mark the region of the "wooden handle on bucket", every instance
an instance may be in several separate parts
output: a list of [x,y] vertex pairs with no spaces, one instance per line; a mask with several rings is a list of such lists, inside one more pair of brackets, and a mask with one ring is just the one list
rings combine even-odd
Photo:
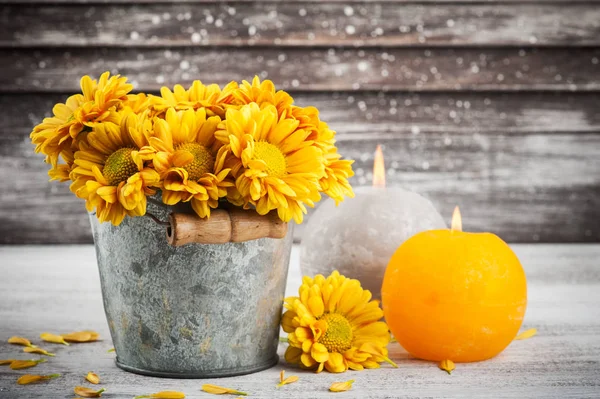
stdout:
[[279,219],[275,211],[263,216],[252,210],[230,209],[232,210],[217,209],[212,211],[209,218],[201,218],[194,214],[170,213],[169,218],[170,226],[167,227],[167,240],[170,245],[181,246],[189,243],[216,244],[231,242],[242,242],[265,237],[281,239],[287,235],[288,224]]

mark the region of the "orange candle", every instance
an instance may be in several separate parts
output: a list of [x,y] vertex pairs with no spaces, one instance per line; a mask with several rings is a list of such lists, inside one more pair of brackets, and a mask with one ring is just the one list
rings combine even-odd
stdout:
[[402,244],[392,256],[385,273],[382,289],[382,301],[386,321],[398,342],[412,355],[421,359],[439,361],[448,359],[457,362],[471,362],[489,359],[501,352],[515,337],[521,325],[525,313],[527,300],[526,277],[518,258],[505,242],[492,233],[472,233],[462,232],[460,214],[457,207],[453,216],[451,229],[425,231],[414,236]]

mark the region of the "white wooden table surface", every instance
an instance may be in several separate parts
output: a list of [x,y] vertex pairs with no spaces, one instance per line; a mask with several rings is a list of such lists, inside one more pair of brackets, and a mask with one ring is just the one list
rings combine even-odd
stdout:
[[[15,371],[0,365],[0,398],[73,398],[73,386],[85,385],[83,377],[89,370],[99,374],[106,389],[104,398],[131,398],[136,395],[164,390],[183,390],[189,398],[206,398],[215,397],[199,390],[203,383],[212,383],[248,392],[251,398],[326,398],[338,396],[348,398],[465,397],[485,397],[600,398],[600,245],[512,245],[525,267],[529,284],[529,304],[523,328],[538,328],[538,335],[532,339],[514,342],[498,357],[486,362],[458,365],[451,376],[439,370],[436,364],[412,359],[395,343],[390,345],[391,356],[400,366],[396,370],[385,365],[382,369],[333,375],[325,372],[318,375],[292,368],[282,360],[277,367],[258,373],[239,377],[205,380],[178,380],[146,377],[128,373],[117,368],[114,362],[115,353],[106,353],[112,346],[104,314],[93,246],[26,246],[0,247],[0,359],[12,358],[25,359],[37,357],[20,352],[22,348],[5,342],[11,335],[21,335],[38,341],[40,332],[64,332],[87,329],[98,330],[103,340],[95,343],[66,346],[50,344],[43,345],[57,356],[33,369]],[[36,385],[19,386],[15,383],[18,376],[26,373],[39,374],[61,373],[60,378]],[[299,285],[298,248],[294,248],[287,294],[293,294]],[[277,390],[275,386],[282,367],[291,375],[299,375],[300,381]],[[327,391],[331,382],[350,380],[356,381],[351,391],[335,394]]]

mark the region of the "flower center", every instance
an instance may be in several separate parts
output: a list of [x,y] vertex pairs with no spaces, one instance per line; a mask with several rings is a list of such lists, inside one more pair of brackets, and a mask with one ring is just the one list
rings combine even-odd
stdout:
[[337,352],[342,353],[351,348],[352,347],[353,337],[351,325],[345,317],[336,313],[327,313],[322,316],[319,319],[327,322],[327,331],[319,338],[318,342],[322,344],[327,348],[329,352]]
[[132,159],[131,152],[135,149],[131,148],[121,148],[110,155],[106,161],[102,171],[103,175],[111,186],[116,186],[121,182],[126,180],[139,171],[136,164]]
[[254,142],[254,157],[265,162],[267,166],[266,172],[271,176],[280,177],[286,174],[287,166],[286,160],[284,155],[278,147],[270,143],[263,141]]
[[198,143],[182,143],[176,147],[176,150],[182,150],[187,151],[193,155],[193,160],[181,168],[184,168],[188,173],[188,177],[190,180],[197,181],[206,173],[212,173],[215,160],[211,152],[204,146]]

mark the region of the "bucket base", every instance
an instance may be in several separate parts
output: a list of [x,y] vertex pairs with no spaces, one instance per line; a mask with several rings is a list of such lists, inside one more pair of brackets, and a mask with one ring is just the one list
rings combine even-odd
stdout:
[[207,371],[196,373],[184,373],[168,372],[147,370],[134,367],[121,363],[117,360],[115,360],[116,365],[123,370],[137,374],[148,376],[167,378],[194,379],[230,377],[249,374],[265,370],[277,365],[280,357],[276,355],[267,362],[253,366],[244,368],[226,369],[211,371]]

